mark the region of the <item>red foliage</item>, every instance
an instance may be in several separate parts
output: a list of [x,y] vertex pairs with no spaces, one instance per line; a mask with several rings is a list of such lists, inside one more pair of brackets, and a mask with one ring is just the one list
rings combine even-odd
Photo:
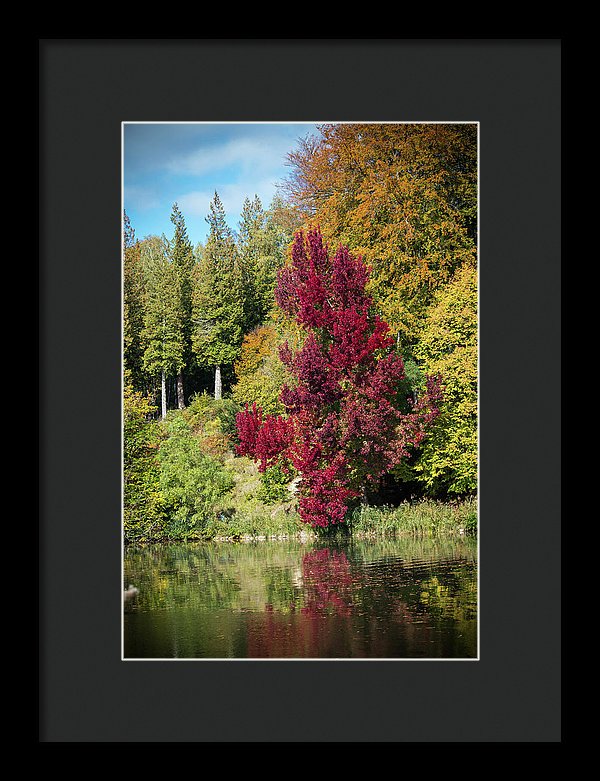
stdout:
[[292,251],[292,263],[280,270],[275,297],[280,308],[306,330],[308,335],[301,349],[294,355],[286,343],[280,350],[280,358],[296,377],[295,388],[284,387],[280,396],[288,417],[265,416],[254,406],[238,415],[239,454],[248,455],[260,462],[261,471],[278,462],[291,463],[301,475],[299,511],[302,519],[316,528],[344,522],[349,500],[358,496],[365,485],[377,481],[422,441],[427,426],[439,412],[438,405],[441,395],[439,379],[428,378],[426,392],[407,415],[399,411],[398,383],[405,377],[402,358],[393,351],[393,339],[388,338],[388,325],[371,312],[371,300],[365,292],[369,272],[360,258],[355,258],[342,246],[332,258],[317,229],[296,235]]
[[268,466],[272,466],[279,462],[281,455],[292,445],[294,433],[293,419],[274,415],[267,415],[263,417],[262,411],[254,403],[251,411],[247,408],[236,416],[237,427],[240,443],[236,449],[238,455],[248,455],[259,462],[259,471],[264,472]]

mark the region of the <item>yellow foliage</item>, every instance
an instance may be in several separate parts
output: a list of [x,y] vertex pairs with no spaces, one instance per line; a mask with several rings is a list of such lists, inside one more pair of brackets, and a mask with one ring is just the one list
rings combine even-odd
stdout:
[[[431,294],[449,281],[454,271],[464,264],[475,265],[475,236],[477,197],[477,137],[475,125],[399,124],[359,124],[321,125],[321,138],[305,143],[289,157],[296,170],[289,184],[290,201],[303,213],[306,224],[319,225],[324,236],[333,246],[342,243],[372,266],[373,280],[371,287],[376,307],[389,315],[392,332],[403,334],[410,341],[417,339],[416,318],[431,299]],[[388,302],[393,295],[402,302],[397,313]]]

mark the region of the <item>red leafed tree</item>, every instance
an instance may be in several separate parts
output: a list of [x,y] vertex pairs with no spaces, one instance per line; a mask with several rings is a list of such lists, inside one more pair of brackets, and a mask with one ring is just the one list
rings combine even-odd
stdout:
[[373,312],[371,299],[366,293],[368,271],[361,258],[354,257],[342,245],[332,258],[319,230],[296,233],[292,251],[291,263],[280,270],[275,295],[278,306],[304,329],[307,335],[302,347],[294,355],[286,343],[280,350],[280,357],[296,379],[294,387],[284,386],[280,398],[286,409],[286,416],[264,415],[255,405],[237,415],[240,444],[236,452],[258,460],[260,472],[277,463],[285,469],[292,465],[301,476],[299,510],[302,520],[314,527],[323,527],[344,522],[350,500],[359,496],[368,484],[374,484],[423,440],[429,422],[437,415],[441,391],[439,378],[428,378],[426,391],[407,414],[400,411],[405,399],[399,397],[400,382],[404,377],[403,360],[394,350],[394,340],[388,336],[388,325]]

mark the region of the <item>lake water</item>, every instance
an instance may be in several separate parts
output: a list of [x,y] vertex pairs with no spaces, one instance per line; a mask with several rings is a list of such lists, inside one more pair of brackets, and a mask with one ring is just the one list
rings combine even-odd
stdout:
[[126,550],[124,558],[124,581],[139,588],[138,595],[123,605],[124,658],[203,659],[249,658],[253,659],[324,658],[366,659],[403,658],[438,659],[470,659],[477,657],[477,542],[471,538],[454,540],[408,539],[356,540],[333,544],[311,541],[266,541],[251,543],[205,543],[157,545]]

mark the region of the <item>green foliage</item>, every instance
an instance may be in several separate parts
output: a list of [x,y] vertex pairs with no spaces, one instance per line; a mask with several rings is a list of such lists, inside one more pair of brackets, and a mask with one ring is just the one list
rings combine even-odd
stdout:
[[[246,200],[236,239],[228,228],[222,203],[215,192],[207,220],[211,229],[206,243],[192,247],[181,211],[174,203],[171,215],[173,236],[137,238],[126,213],[123,222],[123,357],[126,387],[124,401],[124,523],[126,541],[155,539],[164,535],[165,512],[169,509],[168,535],[175,537],[234,527],[241,534],[284,528],[290,517],[282,475],[267,474],[239,482],[248,495],[221,494],[212,504],[234,514],[206,515],[210,490],[197,500],[192,482],[212,486],[211,467],[221,472],[236,440],[235,414],[243,407],[255,403],[267,414],[281,414],[280,392],[283,384],[295,385],[278,356],[278,345],[286,341],[296,351],[305,338],[273,308],[273,284],[296,230],[318,222],[333,249],[341,242],[362,255],[372,268],[370,287],[376,310],[388,320],[405,358],[405,374],[398,395],[414,399],[424,391],[424,375],[441,373],[446,391],[441,413],[423,444],[394,473],[399,480],[420,483],[428,496],[469,495],[477,490],[477,282],[476,278],[477,172],[476,126],[466,125],[353,125],[323,125],[320,138],[307,140],[289,158],[293,172],[286,201],[278,195],[266,211],[257,196]],[[179,415],[190,431],[164,429],[151,419],[156,411],[146,397],[162,373],[168,378],[182,373],[190,406]],[[215,367],[221,365],[226,385],[235,377],[230,397],[216,400],[205,391]],[[165,506],[158,457],[162,430],[163,485],[169,483],[169,507]]]
[[233,399],[227,398],[216,399],[204,391],[202,394],[195,394],[191,399],[186,410],[182,413],[192,432],[198,439],[204,452],[216,457],[222,457],[233,448],[234,441],[237,436],[236,415],[240,410],[239,406]]
[[215,536],[229,539],[267,537],[295,536],[301,532],[305,534],[309,534],[297,513],[297,501],[293,491],[287,491],[284,497],[269,504],[258,497],[263,487],[261,477],[255,464],[247,457],[228,457],[226,464],[234,479],[234,488],[217,503],[214,514],[205,526],[204,534],[207,539]]
[[160,465],[160,485],[164,498],[167,517],[165,532],[167,537],[178,539],[199,536],[218,499],[233,487],[233,477],[218,461],[203,453],[199,441],[193,434],[189,425],[179,411],[170,414],[164,424],[167,437],[161,444],[158,458]]
[[194,250],[188,236],[184,218],[176,203],[172,206],[171,221],[174,226],[174,234],[168,245],[168,255],[170,260],[177,272],[179,287],[179,304],[180,308],[183,343],[183,351],[184,367],[189,368],[192,362],[191,342],[192,320],[192,288],[193,270],[195,263]]
[[222,204],[216,192],[210,206],[211,212],[207,220],[210,226],[210,233],[194,273],[192,317],[193,321],[192,346],[199,366],[213,367],[231,365],[238,357],[243,335],[244,311],[244,295],[242,273],[235,242],[226,222]]
[[145,277],[144,328],[141,338],[145,346],[143,361],[144,368],[150,375],[157,376],[164,372],[167,377],[176,374],[183,366],[184,337],[183,332],[183,311],[181,307],[180,282],[177,268],[169,261],[164,242],[157,237],[145,241],[142,247],[142,259]]
[[267,504],[272,504],[278,501],[284,501],[290,497],[289,485],[294,476],[283,471],[280,465],[274,465],[264,471],[261,475],[261,486],[257,494],[257,498]]
[[238,512],[225,511],[218,512],[208,520],[203,532],[205,540],[214,538],[237,540],[245,538],[253,539],[293,538],[301,535],[308,537],[314,537],[312,530],[307,530],[295,511],[289,511],[279,508],[271,512],[263,503],[257,501],[248,504]]
[[170,260],[181,273],[181,280],[183,297],[186,305],[184,308],[186,312],[191,311],[191,281],[189,276],[195,262],[194,251],[191,242],[188,237],[184,218],[176,202],[172,208],[170,219],[174,226],[174,234],[172,239],[169,243],[168,250]]
[[448,285],[436,292],[433,302],[426,312],[419,342],[415,350],[427,373],[441,373],[444,389],[444,397],[439,418],[435,421],[431,431],[414,466],[415,476],[431,491],[445,491],[460,495],[473,492],[477,489],[477,273],[475,268],[467,266],[459,270]]
[[124,538],[126,542],[150,540],[160,535],[164,517],[164,503],[160,488],[160,474],[156,455],[159,442],[159,435],[157,424],[148,418],[157,410],[141,393],[135,391],[131,385],[127,385],[124,390],[123,407],[123,518]]
[[273,305],[273,295],[277,270],[283,263],[285,252],[285,245],[282,232],[278,228],[271,215],[263,209],[260,199],[256,194],[253,200],[245,199],[238,234],[238,249],[242,265],[245,297],[245,308],[244,331],[248,332],[265,321]]

